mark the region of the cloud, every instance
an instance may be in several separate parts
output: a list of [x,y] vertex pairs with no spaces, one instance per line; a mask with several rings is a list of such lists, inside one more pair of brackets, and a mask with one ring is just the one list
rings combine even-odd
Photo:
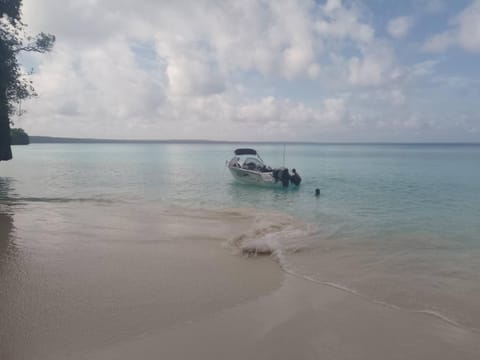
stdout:
[[174,96],[186,96],[193,95],[197,96],[214,94],[223,92],[225,88],[224,80],[219,73],[212,69],[214,65],[209,64],[207,60],[183,58],[177,58],[171,60],[168,65],[166,72],[170,86],[170,94]]
[[407,76],[410,80],[414,80],[423,77],[429,76],[435,73],[435,67],[441,62],[438,60],[428,60],[417,63],[413,64],[408,70],[408,72]]
[[337,123],[348,122],[350,119],[350,115],[347,110],[345,100],[341,98],[329,98],[324,101],[323,111],[317,116],[317,120],[322,122],[331,123]]
[[422,10],[428,13],[429,14],[437,14],[443,11],[447,8],[447,0],[421,0],[417,2],[420,4]]
[[413,25],[413,19],[410,17],[406,16],[402,16],[393,19],[388,22],[387,29],[390,35],[395,38],[398,39],[402,38],[406,36]]
[[340,0],[328,0],[321,10],[323,10],[322,15],[315,22],[315,28],[320,37],[328,39],[345,40],[352,40],[361,43],[368,43],[374,39],[374,30],[370,25],[363,23],[359,20],[360,14],[352,8],[344,7]]
[[473,2],[471,6],[467,7],[459,16],[456,21],[458,25],[458,41],[462,47],[468,51],[475,52],[480,52],[480,1],[478,0]]
[[433,36],[425,42],[423,46],[423,50],[430,52],[442,52],[452,45],[456,43],[456,39],[454,34],[450,32],[445,32],[443,33],[437,34]]
[[471,4],[464,9],[460,14],[451,19],[450,23],[451,23],[450,29],[441,33],[435,35],[426,40],[423,46],[423,49],[428,52],[442,52],[453,46],[458,46],[469,52],[480,52],[480,0],[473,0]]
[[[29,112],[20,121],[31,134],[67,136],[123,138],[197,138],[243,140],[321,140],[349,139],[376,134],[383,136],[376,124],[381,120],[383,130],[408,128],[397,125],[410,116],[408,108],[420,95],[411,89],[436,75],[436,60],[429,60],[412,65],[402,65],[394,47],[398,43],[390,38],[377,38],[373,13],[355,1],[330,0],[322,2],[312,0],[184,1],[167,2],[154,0],[64,0],[60,6],[56,0],[24,0],[24,19],[32,32],[47,31],[58,36],[53,53],[42,56],[28,54],[24,59],[26,65],[34,64],[36,71],[32,79],[40,96],[21,105]],[[398,38],[406,37],[414,23],[408,16],[391,20],[391,35]],[[460,21],[455,25],[459,29],[451,41],[460,42]]]
[[[68,46],[57,44],[53,53],[48,55],[32,78],[40,96],[25,104],[27,115],[25,120],[31,129],[40,134],[49,134],[51,127],[44,124],[50,124],[59,129],[68,130],[71,134],[87,136],[89,131],[99,131],[105,136],[109,131],[120,134],[119,129],[126,129],[129,125],[155,117],[157,110],[165,101],[166,94],[161,81],[150,73],[137,66],[133,52],[127,42],[114,41],[104,44],[103,48],[94,48],[77,54]],[[66,133],[58,132],[55,135],[61,135]]]
[[349,73],[348,77],[350,84],[358,86],[381,86],[394,79],[397,73],[394,64],[394,57],[392,49],[385,44],[377,43],[362,49],[363,57],[352,57],[348,63],[348,69]]

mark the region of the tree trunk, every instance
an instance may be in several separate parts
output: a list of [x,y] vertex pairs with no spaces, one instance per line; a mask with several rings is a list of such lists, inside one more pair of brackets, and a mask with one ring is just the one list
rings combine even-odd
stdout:
[[12,159],[11,145],[10,126],[8,110],[8,104],[4,89],[1,89],[0,92],[0,161],[8,160]]

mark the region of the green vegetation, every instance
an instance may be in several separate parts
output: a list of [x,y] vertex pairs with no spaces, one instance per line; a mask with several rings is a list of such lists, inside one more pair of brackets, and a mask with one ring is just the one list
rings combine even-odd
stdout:
[[17,55],[23,51],[30,51],[42,53],[50,51],[55,41],[55,37],[49,34],[41,33],[33,37],[26,34],[25,27],[21,20],[21,10],[22,0],[0,0],[0,113],[0,161],[5,160],[9,160],[12,158],[11,147],[11,138],[10,129],[11,121],[10,116],[15,113],[17,106],[21,100],[36,95],[35,91],[31,83],[17,61]]
[[31,142],[30,141],[28,134],[21,128],[12,128],[10,133],[11,135],[11,145],[27,145]]

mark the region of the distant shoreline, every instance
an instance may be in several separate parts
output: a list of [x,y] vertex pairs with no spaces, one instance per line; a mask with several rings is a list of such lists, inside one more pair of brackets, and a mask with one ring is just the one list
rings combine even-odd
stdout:
[[480,142],[322,142],[300,141],[241,141],[219,140],[185,139],[150,140],[146,139],[108,139],[86,138],[55,137],[45,136],[30,136],[30,143],[35,144],[50,144],[55,143],[70,144],[245,144],[298,145],[457,145],[461,146],[476,145],[480,145]]
[[175,143],[193,144],[214,143],[235,143],[237,142],[229,141],[201,140],[199,139],[171,139],[167,140],[143,139],[109,139],[87,138],[54,137],[46,136],[30,136],[30,143],[84,143],[86,144],[91,143],[101,143],[105,144],[112,143],[127,143],[140,144]]

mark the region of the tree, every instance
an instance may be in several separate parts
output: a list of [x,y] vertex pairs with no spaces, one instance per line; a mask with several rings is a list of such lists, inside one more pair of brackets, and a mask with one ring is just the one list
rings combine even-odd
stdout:
[[10,133],[11,135],[11,145],[28,145],[30,142],[28,134],[21,128],[12,128]]
[[20,52],[24,51],[44,53],[51,50],[55,41],[55,37],[50,34],[41,33],[33,37],[27,35],[25,29],[26,25],[21,22],[21,10],[22,0],[0,0],[0,161],[4,160],[8,160],[12,159],[11,146],[10,124],[11,124],[10,116],[15,112],[16,106],[21,100],[36,95],[35,91],[31,83],[23,72],[17,60],[17,56]]

